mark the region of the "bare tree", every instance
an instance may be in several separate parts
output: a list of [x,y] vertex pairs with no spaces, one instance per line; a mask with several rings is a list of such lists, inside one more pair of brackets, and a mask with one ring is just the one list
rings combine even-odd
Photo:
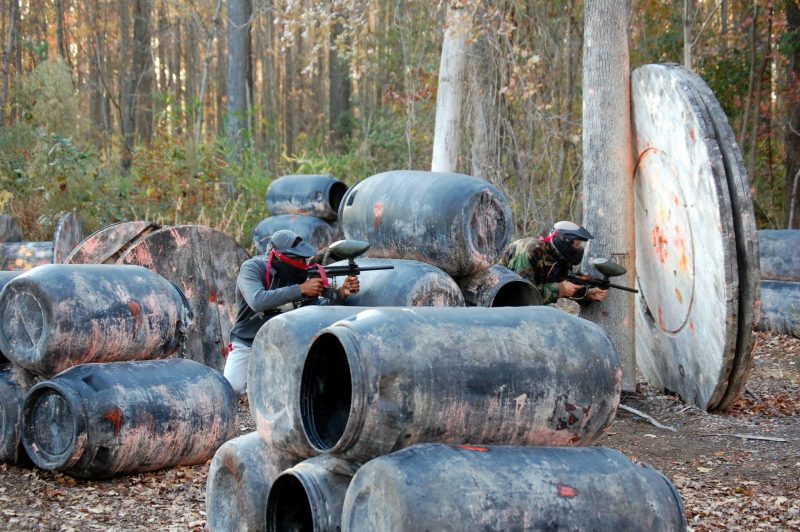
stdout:
[[[252,6],[250,0],[227,0],[228,12],[227,36],[228,44],[228,64],[226,81],[227,97],[227,138],[234,152],[234,157],[238,160],[244,147],[248,124],[247,116],[248,108],[248,98],[252,93],[252,89],[248,86],[251,79],[251,22]],[[233,176],[228,176],[229,184],[232,192],[235,185]]]
[[[784,227],[791,229],[800,228],[800,193],[798,189],[800,178],[800,44],[793,40],[793,46],[790,52],[787,73],[789,92],[785,131],[784,130],[785,154],[784,160],[785,170],[785,178]],[[800,35],[800,8],[796,2],[790,0],[786,5],[787,32],[791,35]]]

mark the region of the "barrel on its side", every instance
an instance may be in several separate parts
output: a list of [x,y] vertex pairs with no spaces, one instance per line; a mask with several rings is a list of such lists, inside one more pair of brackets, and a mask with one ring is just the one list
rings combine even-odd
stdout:
[[0,243],[11,242],[18,242],[22,240],[22,231],[16,219],[12,216],[3,214],[4,215],[0,215]]
[[[24,271],[0,271],[0,293],[8,282],[22,273]],[[2,346],[0,346],[0,364],[9,362],[7,358],[2,351]]]
[[466,443],[508,445],[586,445],[592,443],[612,421],[619,401],[622,377],[618,354],[604,332],[595,324],[553,308],[536,306],[492,308],[374,308],[340,321],[320,332],[306,355],[299,396],[302,425],[308,441],[316,449],[360,462],[417,443]]
[[500,265],[495,265],[490,268],[481,271],[470,276],[459,278],[457,282],[462,291],[467,306],[493,307],[543,305],[543,300],[540,294],[533,284],[508,268]]
[[429,445],[418,445],[368,462],[354,476],[346,495],[342,520],[342,531],[369,530],[415,531],[426,530],[641,530],[686,531],[686,518],[678,491],[666,477],[652,468],[633,463],[618,451],[606,448],[500,447]]
[[370,241],[370,257],[412,259],[429,263],[455,277],[471,275],[495,264],[510,237],[512,224],[511,210],[507,200],[500,190],[487,182],[474,177],[452,173],[412,171],[392,171],[371,176],[350,188],[341,204],[339,217],[346,238]]
[[268,217],[260,221],[253,231],[253,244],[258,254],[265,253],[269,238],[273,233],[279,230],[287,229],[295,232],[316,249],[321,249],[334,241],[334,229],[324,220],[310,216],[295,214],[285,214]]
[[296,464],[298,461],[284,461],[269,449],[257,432],[252,432],[224,443],[216,452],[209,467],[206,491],[206,502],[207,524],[210,532],[261,531],[266,530],[266,500],[272,483],[280,473]]
[[310,305],[272,318],[261,328],[254,339],[248,369],[248,399],[252,416],[261,437],[275,452],[303,458],[311,457],[319,453],[307,443],[303,432],[298,399],[305,354],[319,331],[342,319],[351,317],[366,309],[359,307]]
[[800,282],[800,229],[786,229],[784,230],[761,230],[757,231],[760,260],[761,280],[766,280]]
[[61,471],[78,478],[105,478],[118,475],[152,471],[168,467],[201,463],[211,458],[218,447],[235,435],[236,397],[230,385],[218,371],[191,360],[171,359],[82,365],[70,369],[31,388],[24,400],[22,438],[26,451],[37,466],[44,469]]
[[772,331],[780,334],[791,335],[800,338],[800,282],[766,281],[761,282],[761,314],[758,329],[764,331]]
[[266,207],[272,215],[286,214],[302,214],[332,221],[336,219],[341,201],[348,189],[347,184],[328,175],[287,175],[277,179],[270,184],[266,196]]
[[58,265],[43,265],[11,279],[0,294],[0,350],[13,362],[27,369],[48,377],[75,365],[87,363],[164,358],[178,351],[191,320],[189,307],[183,293],[173,284],[154,272],[139,266],[91,265]]
[[[393,269],[385,270],[362,271],[359,276],[360,292],[347,297],[343,304],[350,306],[371,307],[385,306],[398,307],[434,306],[441,307],[465,307],[464,297],[457,283],[441,269],[426,263],[414,260],[359,258],[355,260],[361,268],[381,266],[393,266]],[[346,261],[332,263],[331,266],[346,266]]]
[[268,495],[266,514],[267,531],[305,530],[319,532],[335,532],[340,530],[342,508],[349,483],[358,468],[356,464],[328,455],[322,455],[304,461],[282,473],[273,483]]
[[0,269],[7,271],[12,270],[29,270],[41,265],[50,264],[54,263],[54,248],[52,242],[5,242],[0,244]]
[[0,365],[0,463],[8,463],[21,466],[29,465],[30,461],[22,443],[21,436],[22,407],[25,394],[35,383],[35,377],[18,366],[7,363]]

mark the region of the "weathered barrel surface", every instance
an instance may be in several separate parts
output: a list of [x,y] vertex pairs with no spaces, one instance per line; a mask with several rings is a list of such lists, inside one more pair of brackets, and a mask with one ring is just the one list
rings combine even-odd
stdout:
[[[350,306],[375,307],[381,306],[402,307],[432,306],[443,307],[465,307],[464,297],[460,288],[453,278],[435,266],[415,260],[391,259],[357,258],[356,262],[360,267],[393,266],[394,269],[385,270],[363,271],[359,274],[360,288],[359,293],[348,296],[344,304]],[[331,266],[346,266],[347,261],[334,262]]]
[[635,530],[686,531],[686,518],[678,491],[666,477],[652,468],[633,463],[622,453],[608,448],[501,447],[428,445],[418,445],[365,463],[353,478],[345,498],[341,531],[370,530],[415,531],[426,530],[593,530],[612,531]]
[[303,432],[298,398],[305,354],[319,331],[342,319],[351,317],[366,309],[362,307],[328,306],[311,305],[271,318],[258,332],[253,343],[248,371],[248,399],[252,416],[261,437],[275,451],[305,458],[319,454],[308,443]]
[[206,491],[206,503],[207,525],[210,532],[261,531],[266,530],[266,501],[272,483],[279,474],[290,467],[296,465],[297,461],[284,460],[270,450],[257,432],[252,432],[224,443],[216,452],[209,467]]
[[495,308],[378,308],[367,310],[320,331],[305,358],[299,398],[304,434],[315,449],[360,461],[418,443],[473,443],[507,445],[588,445],[612,422],[618,404],[622,378],[619,357],[607,336],[597,325],[554,308],[535,306]]
[[21,368],[8,363],[0,364],[0,463],[7,463],[24,466],[31,463],[22,443],[21,434],[22,408],[25,395],[29,388],[35,384],[34,376]]
[[0,215],[0,243],[9,242],[18,242],[22,240],[22,231],[16,219],[12,216],[2,214],[4,215]]
[[761,279],[766,280],[800,282],[800,230],[794,229],[787,229],[783,230],[758,230],[758,240],[760,256]]
[[78,478],[105,478],[118,475],[157,470],[174,466],[198,464],[210,459],[220,445],[235,436],[236,398],[231,386],[218,371],[190,360],[172,359],[80,365],[32,387],[24,401],[22,436],[26,451],[37,466],[44,469],[61,471]]
[[38,266],[46,264],[51,264],[54,262],[53,257],[54,250],[52,242],[6,242],[0,244],[0,269],[7,271],[12,270],[29,270]]
[[271,215],[290,214],[302,214],[332,221],[336,219],[341,201],[348,189],[345,183],[328,175],[287,175],[279,178],[272,182],[268,188],[266,195],[266,206]]
[[189,308],[181,291],[166,279],[142,267],[107,265],[58,265],[40,266],[10,280],[0,294],[0,350],[13,362],[31,371],[46,376],[51,376],[69,367],[84,363],[165,358],[177,352],[180,348],[190,322]]
[[[22,271],[0,271],[0,292],[2,292],[3,287],[12,279],[24,272]],[[8,360],[5,356],[2,351],[2,346],[0,346],[0,364],[8,362]]]
[[236,281],[240,265],[250,257],[233,238],[222,232],[209,227],[194,225],[184,225],[159,229],[136,241],[118,259],[118,264],[131,264],[143,266],[159,274],[180,287],[188,300],[194,318],[181,353],[183,357],[203,363],[218,370],[222,370],[228,350],[230,332],[236,317],[237,310],[235,298]]
[[114,264],[121,254],[139,239],[144,237],[161,227],[157,224],[144,221],[132,221],[130,222],[119,222],[100,229],[90,235],[78,244],[67,257],[64,262],[68,264]]
[[341,204],[339,217],[346,238],[371,242],[370,257],[412,259],[429,263],[456,277],[470,275],[489,267],[496,262],[509,239],[512,225],[511,210],[507,200],[501,191],[486,181],[461,174],[417,171],[392,171],[371,176],[350,188]]
[[261,220],[254,229],[252,240],[257,253],[262,254],[266,251],[266,247],[270,236],[278,230],[287,229],[293,231],[318,250],[334,241],[334,231],[330,224],[324,220],[310,216],[295,214],[283,214],[269,217]]
[[761,316],[758,325],[758,329],[764,331],[772,331],[780,334],[791,335],[800,338],[800,282],[762,281],[761,288]]
[[499,265],[495,265],[490,268],[469,276],[457,279],[458,284],[461,289],[467,306],[493,307],[543,305],[543,300],[541,295],[533,284],[508,268]]
[[274,481],[267,498],[266,521],[266,530],[272,532],[295,530],[322,532],[334,532],[340,530],[342,508],[349,483],[358,468],[356,464],[328,455],[322,455],[304,461],[285,471]]

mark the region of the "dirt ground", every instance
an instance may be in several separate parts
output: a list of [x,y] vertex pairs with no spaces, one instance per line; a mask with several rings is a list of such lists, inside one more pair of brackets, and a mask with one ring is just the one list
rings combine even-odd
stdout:
[[[800,363],[800,339],[759,332],[755,352],[755,367],[747,385],[748,392],[728,414],[710,414],[643,386],[638,394],[624,396],[623,405],[643,412],[662,425],[674,428],[675,432],[658,427],[638,415],[622,410],[597,444],[620,450],[633,460],[650,464],[671,479],[681,493],[690,530],[800,530]],[[40,530],[67,531],[99,530],[118,531],[127,530],[200,531],[205,528],[205,489],[207,464],[103,481],[78,481],[54,472],[0,465],[0,529],[17,531]],[[238,429],[241,435],[255,429],[243,400]]]

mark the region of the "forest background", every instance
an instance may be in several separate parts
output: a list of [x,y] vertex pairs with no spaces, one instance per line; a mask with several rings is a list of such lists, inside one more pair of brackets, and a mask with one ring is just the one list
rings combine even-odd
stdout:
[[[224,230],[249,249],[252,227],[267,215],[264,195],[272,178],[295,173],[326,173],[351,184],[379,172],[400,169],[430,170],[440,56],[448,2],[439,0],[1,0],[0,5],[0,211],[18,218],[27,240],[50,240],[58,213],[73,210],[82,214],[89,232],[119,220],[141,219],[164,224],[198,223]],[[458,172],[484,177],[502,189],[513,206],[516,236],[542,231],[556,219],[581,219],[583,0],[489,0],[453,3],[472,16]],[[630,45],[631,69],[647,63],[674,62],[688,65],[710,85],[728,116],[748,170],[759,228],[800,227],[800,82],[800,8],[797,0],[631,0]]]

